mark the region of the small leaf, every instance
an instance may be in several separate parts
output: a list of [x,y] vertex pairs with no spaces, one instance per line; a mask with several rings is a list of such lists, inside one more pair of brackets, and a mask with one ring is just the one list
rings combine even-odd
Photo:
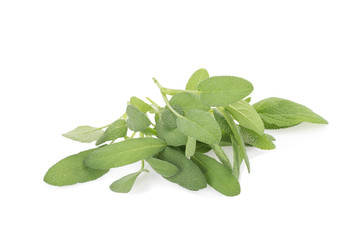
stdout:
[[146,135],[156,135],[157,133],[157,131],[155,129],[151,128],[147,128],[141,132],[144,133]]
[[89,149],[91,150],[84,151],[67,157],[58,162],[49,169],[46,174],[44,178],[45,182],[51,185],[58,186],[73,185],[71,184],[81,183],[94,180],[104,175],[109,170],[102,170],[92,169],[84,165],[84,161],[86,157],[97,149]]
[[187,136],[183,134],[178,128],[172,129],[166,125],[165,125],[161,119],[159,119],[156,123],[155,130],[156,128],[157,133],[157,137],[164,140],[169,146],[180,146],[185,145],[187,140]]
[[219,76],[215,77],[211,77],[199,83],[197,90],[200,91],[200,98],[203,103],[209,106],[219,107],[220,106],[226,106],[233,103],[237,102],[247,96],[252,92],[253,88],[252,84],[248,81],[242,78],[230,76]]
[[213,144],[211,146],[214,152],[219,159],[225,167],[226,167],[231,171],[232,169],[231,164],[227,155],[219,144]]
[[140,110],[141,112],[145,113],[153,110],[151,106],[142,100],[134,96],[130,98],[130,104],[134,106]]
[[149,119],[146,115],[146,114],[142,112],[137,108],[134,106],[130,104],[127,106],[126,113],[128,117],[127,122],[127,124],[128,128],[133,131],[142,131],[146,129],[151,123]]
[[88,155],[85,161],[85,165],[92,168],[97,169],[108,169],[122,166],[136,162],[153,156],[161,151],[165,148],[166,144],[165,142],[159,139],[153,138],[136,138],[132,139],[130,138],[123,141],[109,145],[108,145],[97,150]]
[[249,104],[251,100],[251,97],[249,97],[243,100],[247,101]]
[[104,132],[104,131],[98,128],[93,127],[89,126],[80,126],[71,131],[63,134],[61,135],[72,140],[84,143],[90,143],[97,140]]
[[196,139],[192,138],[193,137],[188,137],[186,145],[185,156],[188,157],[189,157],[193,156],[196,150]]
[[116,140],[117,139],[126,136],[127,132],[127,125],[125,120],[121,119],[119,119],[112,123],[98,139],[96,142],[96,145],[99,145],[108,141]]
[[178,173],[179,169],[174,165],[168,162],[155,158],[148,158],[150,159],[146,159],[146,160],[153,169],[158,173],[164,177],[171,177]]
[[207,185],[204,175],[196,164],[189,159],[185,157],[185,155],[178,151],[167,147],[159,154],[159,158],[170,163],[174,165],[179,169],[178,173],[171,177],[164,178],[181,186],[190,190],[196,191],[205,188]]
[[261,118],[264,123],[266,129],[277,129],[291,127],[299,124],[303,122],[315,123],[320,124],[329,124],[325,119],[318,115],[308,108],[302,105],[285,99],[277,98],[268,98],[254,104],[253,106],[259,114]]
[[255,110],[247,101],[243,100],[225,107],[225,109],[229,111],[232,115],[236,121],[238,121],[239,125],[243,127],[254,131],[258,133],[259,134],[263,134],[264,132],[264,125],[259,115]]
[[226,167],[218,162],[214,159],[204,154],[196,153],[191,159],[198,165],[205,176],[207,183],[217,191],[227,196],[235,196],[239,194],[241,190],[240,185],[238,181]]
[[209,78],[209,74],[206,70],[202,68],[193,73],[189,80],[188,81],[186,86],[186,90],[197,90],[197,85],[202,81],[208,78]]
[[220,142],[221,138],[221,131],[219,126],[214,118],[210,113],[197,110],[193,110],[186,113],[184,117],[177,117],[177,123],[178,129],[182,132],[187,136],[192,137],[199,141],[209,144],[216,144]]
[[176,122],[176,118],[177,118],[175,114],[168,109],[165,109],[161,111],[160,117],[164,124],[168,126],[169,128],[174,129],[177,127]]
[[260,149],[266,150],[270,150],[275,149],[275,145],[272,141],[272,136],[269,137],[269,135],[265,134],[260,135],[257,133],[248,129],[242,128],[241,127],[240,131],[246,145],[247,144],[256,147]]
[[139,172],[132,173],[125,176],[114,182],[110,185],[110,189],[115,192],[122,193],[126,193],[130,192],[137,178],[141,173],[143,171],[137,171]]
[[185,92],[183,92],[181,93],[175,94],[169,101],[172,106],[175,105],[182,107],[182,109],[185,113],[192,110],[208,111],[210,108],[201,101],[200,97],[194,94]]

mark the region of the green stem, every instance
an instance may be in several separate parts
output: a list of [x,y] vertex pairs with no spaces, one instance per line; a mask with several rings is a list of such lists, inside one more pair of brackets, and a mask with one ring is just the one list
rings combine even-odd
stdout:
[[179,93],[186,92],[194,94],[200,94],[200,92],[195,90],[187,90],[171,89],[162,87],[158,81],[154,78],[153,79],[153,80],[160,89],[162,93],[169,95],[174,95]]
[[219,144],[214,144],[210,145],[215,153],[218,157],[219,159],[223,164],[225,166],[232,172],[232,169],[231,164],[228,157]]
[[130,138],[134,138],[134,136],[135,136],[137,132],[134,131],[131,136]]
[[162,87],[158,81],[154,78],[153,79],[154,81],[160,90],[161,92],[162,97],[167,107],[178,117],[184,117],[182,116],[173,109],[168,100],[166,94],[162,92]]

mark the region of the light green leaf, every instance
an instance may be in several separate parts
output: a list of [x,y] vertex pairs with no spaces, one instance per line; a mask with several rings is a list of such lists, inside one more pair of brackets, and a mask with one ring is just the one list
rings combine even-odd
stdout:
[[71,184],[81,183],[94,180],[104,175],[109,170],[102,170],[92,169],[84,165],[84,161],[86,157],[97,149],[89,149],[91,150],[84,151],[67,157],[58,162],[49,169],[46,174],[44,178],[45,182],[51,185],[58,186],[73,185]]
[[233,149],[233,175],[238,179],[239,179],[240,173],[240,168],[243,158],[243,157],[241,154],[241,150],[240,146],[237,142],[234,136],[232,135],[230,135],[232,147]]
[[178,146],[185,145],[187,140],[187,136],[183,134],[180,130],[176,128],[174,129],[169,128],[167,125],[166,126],[160,118],[156,123],[155,130],[156,128],[157,133],[157,137],[164,140],[169,146]]
[[232,169],[231,164],[227,155],[219,144],[212,144],[211,146],[214,152],[222,163],[226,167],[231,171]]
[[263,121],[266,129],[275,129],[291,127],[299,124],[303,122],[315,123],[320,124],[329,124],[325,119],[318,115],[308,108],[302,105],[285,99],[277,98],[272,98],[268,98],[254,104],[253,106],[259,114]]
[[191,156],[192,161],[198,165],[205,176],[207,183],[217,191],[227,196],[234,196],[239,195],[241,191],[239,182],[226,167],[218,162],[214,159],[204,154],[196,153],[192,158]]
[[156,135],[157,133],[157,131],[155,129],[151,128],[147,128],[141,132],[144,133],[146,135]]
[[125,120],[121,119],[119,119],[112,123],[98,139],[96,142],[96,145],[99,145],[108,141],[116,140],[117,139],[126,136],[127,132],[127,125]]
[[129,139],[103,147],[93,152],[86,157],[85,163],[88,167],[96,169],[108,169],[118,167],[136,162],[153,156],[161,151],[165,148],[166,144],[165,142],[159,139],[153,138],[137,138],[133,139],[129,138]]
[[259,134],[263,134],[264,132],[264,125],[259,115],[255,110],[247,101],[243,100],[225,107],[225,109],[229,111],[232,115],[236,121],[238,121],[239,125],[243,127],[254,131],[258,133]]
[[126,193],[130,192],[137,178],[143,171],[137,171],[139,172],[132,173],[125,176],[114,182],[110,185],[110,189],[115,192],[122,193]]
[[104,131],[98,128],[93,127],[89,126],[80,126],[69,132],[63,134],[61,135],[65,137],[71,139],[75,141],[86,143],[90,143],[97,140],[104,132]]
[[128,117],[127,122],[127,124],[128,128],[133,131],[142,131],[146,129],[151,123],[149,119],[146,115],[146,114],[142,112],[137,108],[134,106],[130,104],[127,106],[126,113]]
[[219,109],[215,108],[213,110],[214,117],[217,122],[219,125],[222,132],[226,134],[231,134],[231,129],[225,118],[222,113],[221,113]]
[[202,68],[193,73],[189,80],[188,81],[186,86],[186,90],[197,90],[197,85],[202,81],[208,78],[209,78],[209,74],[206,70]]
[[203,103],[207,105],[217,107],[222,106],[226,106],[233,103],[237,102],[247,96],[252,92],[253,88],[252,84],[248,81],[242,78],[230,76],[219,76],[215,77],[211,77],[199,83],[197,90],[200,91],[200,98]]
[[257,133],[248,129],[242,128],[241,127],[240,131],[245,143],[252,146],[256,147],[260,149],[266,150],[270,150],[275,149],[275,145],[272,141],[272,136],[265,134],[260,135]]
[[175,114],[168,109],[165,109],[161,111],[160,117],[163,123],[168,127],[172,129],[175,129],[177,127],[176,122],[176,118],[177,118]]
[[153,110],[151,106],[142,100],[134,96],[130,98],[130,104],[134,106],[140,110],[141,112],[145,113]]
[[210,106],[204,105],[199,96],[191,93],[183,92],[181,93],[175,94],[169,101],[171,105],[177,105],[181,107],[185,113],[192,110],[196,110],[207,111],[211,108],[208,107]]
[[249,97],[243,100],[247,101],[249,104],[251,100],[251,97]]
[[196,150],[196,139],[192,138],[193,137],[188,137],[187,140],[185,154],[186,157],[190,157],[193,156]]
[[153,169],[162,176],[165,177],[171,177],[178,173],[179,171],[179,169],[174,165],[166,161],[161,160],[156,158],[148,158],[150,159],[146,159],[146,160]]
[[207,186],[206,180],[203,174],[197,165],[193,163],[190,159],[186,158],[184,154],[176,150],[166,147],[164,151],[159,154],[159,158],[170,163],[174,165],[179,169],[178,173],[171,177],[166,177],[166,179],[170,181],[178,184],[183,187],[194,191],[202,189]]
[[184,117],[177,117],[177,123],[178,129],[182,132],[187,136],[192,137],[199,141],[209,144],[216,144],[220,142],[221,138],[221,131],[219,126],[214,118],[210,113],[197,110],[193,110],[186,113]]

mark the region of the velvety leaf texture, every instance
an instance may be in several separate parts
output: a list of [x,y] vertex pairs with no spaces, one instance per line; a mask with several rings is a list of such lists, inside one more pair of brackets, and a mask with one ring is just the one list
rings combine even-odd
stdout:
[[142,131],[146,129],[151,123],[149,119],[146,115],[146,114],[142,112],[137,108],[134,106],[130,104],[127,107],[126,112],[128,117],[127,121],[127,125],[130,130],[135,131]]
[[186,90],[197,90],[197,85],[202,81],[208,78],[209,78],[209,74],[207,70],[203,69],[200,69],[195,72],[194,72],[188,81],[186,86]]
[[96,169],[108,169],[118,167],[136,162],[153,156],[161,151],[165,148],[166,144],[165,142],[159,139],[153,138],[137,138],[133,139],[127,139],[121,142],[115,143],[101,148],[95,151],[88,155],[84,163],[89,167]]
[[93,149],[85,151],[67,157],[58,162],[49,169],[46,174],[44,178],[45,182],[51,185],[58,186],[73,185],[71,184],[81,183],[94,180],[104,175],[109,170],[102,170],[92,169],[84,165],[84,161],[86,157],[97,149]]
[[178,129],[176,128],[173,129],[169,127],[165,124],[163,122],[160,118],[156,123],[155,130],[156,128],[157,133],[157,137],[164,140],[169,146],[178,146],[185,145],[187,140],[187,136]]
[[171,177],[178,173],[179,171],[179,169],[174,165],[166,161],[161,160],[156,158],[148,158],[150,159],[146,159],[146,160],[153,169],[158,173],[164,177]]
[[174,129],[177,127],[176,122],[176,118],[177,118],[175,114],[168,109],[165,109],[161,111],[160,117],[164,124],[168,126],[169,128]]
[[208,111],[210,108],[202,102],[199,96],[191,93],[183,92],[181,93],[175,94],[169,101],[171,105],[177,105],[181,107],[185,113],[189,111],[194,110]]
[[186,157],[190,157],[193,156],[196,150],[196,139],[192,138],[193,137],[188,137],[188,139],[186,145],[185,155]]
[[231,134],[232,132],[230,127],[225,118],[219,110],[220,109],[215,108],[213,112],[215,120],[216,120],[219,125],[222,132],[226,134]]
[[97,140],[104,132],[104,131],[98,128],[93,127],[89,126],[80,126],[69,132],[63,134],[61,135],[65,137],[71,139],[75,141],[86,143],[90,143]]
[[137,178],[141,173],[141,171],[137,171],[139,172],[132,173],[125,176],[114,182],[110,185],[110,189],[115,192],[122,193],[126,193],[130,192]]
[[245,143],[252,146],[256,147],[260,149],[266,150],[270,150],[275,149],[275,145],[267,134],[263,134],[261,135],[253,131],[243,128],[241,128],[240,131]]
[[203,103],[207,105],[215,107],[226,106],[233,103],[237,102],[247,96],[252,92],[253,88],[252,84],[248,81],[242,78],[230,76],[217,76],[215,77],[210,77],[199,83],[197,90],[200,91],[200,98]]
[[141,111],[145,113],[152,110],[152,107],[148,104],[142,100],[136,97],[131,97],[130,102],[130,104],[134,106],[140,110]]
[[96,142],[96,145],[99,145],[108,141],[116,140],[117,139],[126,136],[127,132],[127,125],[125,120],[121,119],[119,119],[112,123],[98,139]]
[[302,105],[285,99],[277,98],[271,98],[265,99],[254,104],[253,106],[260,116],[264,124],[266,129],[275,129],[291,127],[299,124],[303,122],[315,123],[322,124],[326,124],[328,123],[325,119],[318,115],[308,108]]

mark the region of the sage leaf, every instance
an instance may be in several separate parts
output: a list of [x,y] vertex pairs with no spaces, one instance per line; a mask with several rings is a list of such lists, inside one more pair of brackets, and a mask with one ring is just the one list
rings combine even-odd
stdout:
[[191,110],[185,114],[185,117],[177,117],[177,128],[187,136],[194,138],[199,141],[209,144],[216,144],[220,142],[221,138],[221,131],[219,126],[214,118],[210,113],[197,110]]
[[99,145],[108,141],[116,140],[117,139],[126,136],[127,132],[127,126],[126,121],[122,119],[118,119],[109,126],[101,136],[97,139],[96,144],[97,145]]
[[225,109],[231,113],[234,118],[239,124],[239,125],[243,127],[254,131],[258,133],[259,134],[263,134],[264,132],[264,125],[261,118],[257,112],[255,110],[247,101],[243,100],[240,101],[225,107]]
[[177,105],[181,107],[184,112],[185,113],[189,111],[194,110],[208,111],[210,108],[202,102],[199,96],[191,93],[185,92],[180,92],[182,93],[175,94],[169,101],[172,106],[175,105]]
[[239,195],[241,191],[239,182],[238,182],[237,178],[232,175],[231,171],[223,165],[218,162],[213,158],[201,153],[197,153],[191,157],[192,161],[197,164],[203,173],[206,179],[207,183],[217,191],[227,196],[234,196]]
[[264,150],[270,150],[275,149],[276,146],[275,145],[272,141],[273,137],[267,134],[261,134],[261,135],[251,130],[243,128],[240,129],[240,130],[242,137],[243,135],[244,143]]
[[178,173],[179,171],[179,169],[174,165],[166,161],[161,160],[156,158],[148,158],[150,159],[146,159],[146,160],[153,169],[162,176],[165,177],[171,177]]
[[233,175],[238,179],[239,179],[240,173],[240,168],[243,158],[242,154],[241,156],[241,151],[240,147],[235,138],[233,135],[230,135],[231,139],[231,141],[233,149]]
[[197,85],[202,81],[208,78],[209,78],[209,74],[207,70],[202,68],[192,74],[192,75],[188,81],[186,86],[186,90],[197,90]]
[[67,157],[61,160],[54,165],[49,169],[45,175],[44,180],[47,183],[51,185],[58,186],[73,185],[73,184],[86,182],[94,180],[104,175],[109,170],[99,170],[90,168],[84,165],[84,161],[86,157],[97,149],[89,149],[91,150],[84,151]]
[[153,110],[151,106],[142,100],[134,96],[130,98],[130,104],[134,106],[142,112],[145,113]]
[[188,137],[187,140],[185,154],[186,157],[190,157],[193,156],[196,150],[196,139],[192,138],[193,137]]
[[255,109],[259,114],[261,118],[264,123],[266,129],[277,129],[291,127],[299,124],[303,122],[315,123],[320,124],[329,124],[325,119],[318,115],[308,108],[303,105],[284,99],[272,97],[273,98],[268,98],[258,102],[253,105]]
[[230,76],[217,76],[215,77],[210,77],[199,83],[197,89],[200,93],[200,98],[203,103],[209,106],[217,107],[222,106],[226,106],[233,103],[237,102],[250,94],[253,90],[253,85],[248,81],[242,78]]
[[126,193],[130,192],[135,182],[138,177],[144,170],[146,171],[148,170],[144,169],[143,170],[133,173],[127,175],[114,182],[110,185],[110,189],[115,192],[120,193]]
[[142,112],[137,108],[134,106],[130,104],[127,106],[126,113],[128,117],[127,122],[127,124],[128,128],[133,131],[142,131],[149,127],[149,126],[151,123],[149,119],[146,115],[146,114]]
[[214,113],[214,117],[218,124],[222,132],[226,134],[231,134],[231,129],[225,118],[222,114],[219,109],[215,108],[214,107],[213,115]]
[[104,132],[104,131],[99,128],[97,128],[85,125],[86,126],[80,126],[69,132],[63,134],[61,135],[72,140],[84,143],[90,143],[97,140]]
[[176,118],[177,118],[175,114],[168,109],[165,109],[161,111],[160,117],[164,124],[168,126],[169,128],[174,129],[177,127],[176,122]]
[[178,146],[185,145],[187,140],[187,136],[178,129],[176,128],[173,129],[169,127],[165,124],[163,122],[160,118],[156,123],[155,130],[156,128],[157,133],[157,137],[164,140],[168,146]]
[[231,164],[227,155],[223,150],[221,146],[218,144],[215,144],[211,145],[211,146],[214,152],[222,163],[226,167],[231,171],[232,169]]
[[136,162],[153,156],[161,151],[165,148],[166,144],[165,142],[159,139],[153,138],[130,138],[120,142],[114,143],[110,145],[105,146],[89,154],[85,160],[85,163],[88,167],[96,169],[108,169],[118,167]]
[[157,133],[157,131],[155,129],[151,128],[147,128],[141,132],[144,133],[146,135],[156,135]]
[[195,191],[205,188],[207,185],[206,180],[204,175],[197,165],[193,163],[190,159],[186,158],[184,154],[178,151],[168,147],[163,151],[159,154],[159,158],[170,163],[174,165],[179,169],[178,173],[171,177],[166,177],[164,178],[179,185],[187,189]]

